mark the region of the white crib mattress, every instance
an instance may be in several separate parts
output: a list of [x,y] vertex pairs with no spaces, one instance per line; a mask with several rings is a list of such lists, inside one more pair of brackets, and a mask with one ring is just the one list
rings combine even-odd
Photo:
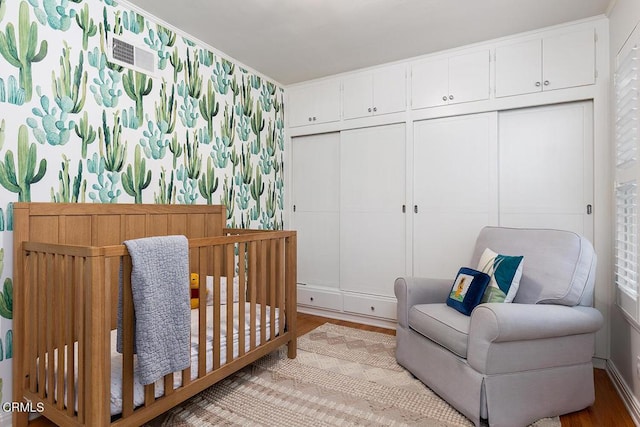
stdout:
[[[110,407],[111,415],[121,414],[122,410],[122,355],[116,352],[116,329],[111,332],[111,392]],[[191,380],[198,377],[198,332],[199,310],[195,309],[191,311]],[[220,365],[226,364],[227,346],[227,327],[226,322],[227,312],[221,305],[220,322],[220,341],[219,345]],[[210,311],[207,311],[206,369],[207,373],[213,369],[213,318]],[[233,355],[234,359],[239,355],[239,303],[234,303],[233,342]],[[136,361],[134,356],[134,406],[141,406],[144,402],[144,387],[141,383],[136,372]],[[245,336],[245,352],[250,350],[250,303],[245,303],[245,322],[244,326]],[[261,320],[261,309],[260,304],[256,304],[256,346],[261,344],[261,336],[260,332]],[[270,323],[271,307],[266,305],[266,334],[267,340],[271,339]],[[161,379],[155,383],[155,396],[160,398],[164,393],[164,380]],[[182,373],[174,373],[174,389],[182,385]],[[279,321],[280,309],[275,309],[276,326],[275,335],[279,335]],[[206,308],[211,311],[211,306]]]

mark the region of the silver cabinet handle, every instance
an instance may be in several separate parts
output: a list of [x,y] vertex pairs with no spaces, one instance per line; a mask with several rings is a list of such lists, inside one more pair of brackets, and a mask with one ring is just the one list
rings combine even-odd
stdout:
[[541,84],[538,80],[535,84],[536,87],[540,87],[541,85]]
[[374,107],[373,110],[373,112],[377,112],[377,107]]
[[446,101],[448,99],[446,95],[442,97],[443,101]]
[[314,115],[313,120],[314,121],[316,121],[316,117]]
[[449,100],[453,100],[454,98],[454,96],[453,95],[449,95]]
[[544,83],[545,86],[547,86],[551,83],[547,80],[545,80]]
[[373,306],[369,307],[371,308],[371,311],[375,311],[375,307]]
[[372,112],[372,109],[370,108],[368,108],[368,112]]
[[309,121],[311,122],[312,121],[312,117],[309,117],[308,120]]

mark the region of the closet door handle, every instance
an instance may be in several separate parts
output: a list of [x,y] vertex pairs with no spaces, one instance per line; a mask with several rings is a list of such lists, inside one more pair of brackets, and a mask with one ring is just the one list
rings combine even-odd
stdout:
[[374,107],[373,110],[373,112],[377,112],[377,107]]
[[547,80],[545,80],[544,83],[545,86],[547,86],[551,83]]
[[443,101],[447,101],[447,99],[448,99],[446,95],[442,97]]
[[414,213],[416,213],[417,215],[418,211],[418,205],[414,205]]
[[536,87],[540,87],[541,85],[541,84],[538,80],[535,84]]
[[449,95],[449,100],[453,100],[454,98],[454,96],[453,95]]
[[370,108],[368,108],[368,112],[372,112],[372,109]]

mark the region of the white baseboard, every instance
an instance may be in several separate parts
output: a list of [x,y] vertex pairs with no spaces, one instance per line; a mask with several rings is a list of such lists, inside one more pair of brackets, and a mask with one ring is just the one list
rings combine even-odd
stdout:
[[364,316],[342,312],[327,310],[306,306],[302,306],[298,305],[297,311],[301,313],[341,320],[384,328],[389,329],[396,329],[397,322],[379,318]]
[[613,363],[609,359],[606,365],[606,370],[613,384],[630,414],[630,415],[636,426],[640,426],[640,403],[626,383]]

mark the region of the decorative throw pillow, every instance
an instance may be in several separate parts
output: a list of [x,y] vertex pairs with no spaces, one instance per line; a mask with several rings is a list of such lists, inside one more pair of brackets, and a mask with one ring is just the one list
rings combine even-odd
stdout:
[[482,303],[491,302],[503,302],[507,303],[512,302],[516,295],[522,274],[523,262],[523,256],[509,256],[496,253],[488,248],[483,252],[478,265],[478,270],[482,271],[488,274],[491,279],[482,299]]
[[454,282],[449,296],[446,302],[448,306],[454,308],[465,315],[469,316],[473,310],[481,301],[483,295],[489,283],[490,278],[487,274],[470,268],[461,267]]
[[[213,305],[214,301],[214,276],[206,276],[207,301],[207,305]],[[220,303],[223,305],[227,303],[227,277],[223,275],[220,279]],[[233,278],[233,302],[239,302],[239,279],[236,275]]]

